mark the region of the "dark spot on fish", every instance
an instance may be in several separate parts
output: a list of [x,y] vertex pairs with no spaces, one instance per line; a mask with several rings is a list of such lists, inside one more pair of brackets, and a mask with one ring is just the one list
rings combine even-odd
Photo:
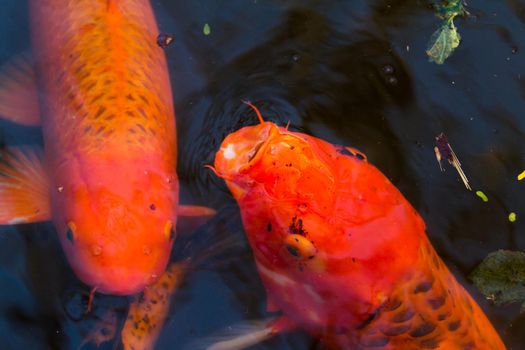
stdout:
[[271,222],[268,222],[267,227],[267,231],[270,232],[272,231],[272,226]]
[[292,145],[291,147],[290,145],[290,150],[294,150],[295,148],[296,147]]
[[149,100],[143,95],[138,95],[141,100],[147,105],[149,106]]
[[101,116],[106,110],[106,107],[102,106],[100,106],[96,113],[94,117],[97,118]]
[[408,332],[411,328],[411,325],[409,324],[405,324],[407,325],[402,325],[389,328],[382,330],[382,333],[386,335],[387,336],[397,336],[404,333]]
[[307,232],[305,231],[303,227],[303,223],[302,219],[298,219],[296,218],[298,217],[294,216],[290,225],[289,226],[289,232],[292,234],[298,234],[304,236],[305,236]]
[[413,337],[422,337],[427,335],[434,331],[436,329],[436,325],[428,322],[426,322],[420,325],[411,332],[408,334]]
[[169,286],[167,282],[162,282],[161,285],[162,288],[167,289],[168,289]]
[[173,40],[173,36],[169,34],[165,33],[158,34],[156,42],[159,47],[164,48],[170,45],[171,44]]
[[446,313],[447,314],[442,314],[438,315],[437,319],[439,320],[437,321],[442,321],[446,319],[449,315]]
[[313,256],[309,256],[308,259],[310,260],[316,257],[314,256],[316,255],[311,255]]
[[149,208],[154,211],[155,209],[156,211],[156,207],[155,204],[151,203],[153,204],[150,204]]
[[416,313],[412,310],[410,309],[406,309],[399,312],[392,317],[392,322],[399,323],[404,322],[411,319],[414,315]]
[[149,315],[144,315],[144,317],[142,319],[144,323],[148,324],[150,321],[150,320],[148,316]]
[[438,339],[434,338],[429,339],[423,340],[420,342],[420,346],[424,349],[435,349],[439,347],[439,343]]
[[143,132],[141,133],[145,133],[146,131],[146,130],[143,125],[139,123],[135,123],[135,126]]
[[369,314],[367,318],[360,324],[358,325],[356,329],[359,330],[364,328],[370,324],[374,319],[376,319],[379,314],[380,314],[381,310],[380,308],[377,308],[374,312]]
[[356,261],[356,260],[353,256],[352,258],[352,262],[355,263]]
[[286,245],[286,249],[287,249],[289,253],[295,257],[300,257],[300,253],[299,252],[295,247],[288,245]]
[[452,332],[457,330],[461,325],[461,321],[459,319],[458,321],[452,322],[448,324],[448,330]]
[[94,103],[101,98],[103,98],[101,97],[105,94],[103,93],[101,93],[95,96],[91,99],[91,103]]
[[144,117],[142,118],[148,119],[148,117],[145,110],[141,107],[139,107],[138,109],[137,107],[137,111]]
[[367,338],[362,338],[359,343],[359,345],[372,348],[383,347],[389,343],[389,339],[385,337],[371,337],[373,338],[365,339]]
[[440,296],[440,297],[429,299],[428,298],[427,303],[431,306],[433,310],[437,310],[438,309],[445,304],[445,300],[446,300],[444,296]]
[[427,281],[419,284],[418,284],[414,290],[414,294],[419,294],[417,293],[425,292],[429,291],[432,287],[432,282]]
[[74,236],[72,231],[68,226],[66,233],[66,238],[71,242],[73,242],[74,238]]
[[397,309],[402,305],[402,301],[398,299],[389,299],[383,304],[382,309],[386,311],[393,311]]

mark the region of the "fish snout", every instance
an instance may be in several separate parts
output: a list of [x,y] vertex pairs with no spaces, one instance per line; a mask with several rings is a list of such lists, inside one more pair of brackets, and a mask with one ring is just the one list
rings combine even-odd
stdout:
[[155,271],[155,273],[143,271],[136,269],[124,267],[115,267],[106,269],[101,277],[89,284],[95,286],[97,291],[105,294],[120,295],[132,295],[141,292],[144,288],[153,283],[157,280],[162,271]]
[[99,292],[106,294],[119,295],[130,295],[140,292],[147,286],[155,282],[158,276],[163,273],[169,259],[171,244],[170,246],[168,238],[164,244],[149,242],[136,242],[119,245],[114,243],[102,244],[87,244],[81,249],[75,251],[70,257],[71,266],[81,281],[93,287]]
[[226,175],[234,175],[244,170],[252,164],[256,163],[268,142],[273,132],[278,132],[278,128],[271,122],[265,122],[255,126],[251,126],[243,128],[228,136],[223,142],[215,158],[215,168],[218,173]]

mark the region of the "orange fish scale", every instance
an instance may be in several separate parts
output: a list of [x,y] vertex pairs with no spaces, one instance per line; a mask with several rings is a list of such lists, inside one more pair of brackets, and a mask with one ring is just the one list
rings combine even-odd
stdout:
[[493,329],[481,310],[464,289],[454,278],[446,266],[428,242],[420,247],[420,266],[425,266],[429,269],[406,276],[405,282],[400,283],[400,287],[389,295],[387,301],[381,306],[376,315],[359,330],[358,343],[363,348],[373,347],[381,345],[383,349],[403,349],[413,347],[415,343],[418,349],[501,349],[502,345],[498,338],[492,337]]

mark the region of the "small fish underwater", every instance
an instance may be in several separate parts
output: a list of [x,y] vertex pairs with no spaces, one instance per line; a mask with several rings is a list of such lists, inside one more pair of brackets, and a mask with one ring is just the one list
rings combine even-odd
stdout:
[[168,71],[164,51],[156,43],[158,31],[149,0],[86,0],[72,1],[34,0],[29,3],[32,44],[31,54],[17,59],[3,67],[0,78],[0,116],[6,120],[25,125],[41,125],[45,150],[12,148],[3,152],[0,168],[0,224],[7,225],[52,220],[67,259],[78,278],[98,292],[117,295],[135,294],[155,282],[165,269],[176,234],[177,217],[187,212],[189,216],[211,215],[214,211],[198,207],[179,206],[179,185],[176,169],[177,151],[175,117]]
[[269,338],[279,332],[301,328],[317,338],[326,349],[505,349],[503,342],[479,306],[459,283],[438,256],[427,237],[424,221],[393,184],[357,150],[333,145],[320,139],[264,121],[256,107],[249,103],[256,111],[261,124],[243,128],[228,135],[221,145],[211,169],[224,180],[239,205],[246,234],[254,254],[256,265],[267,292],[267,307],[270,312],[281,312],[282,316],[254,327],[251,331],[234,337],[210,338],[209,349],[240,349]]

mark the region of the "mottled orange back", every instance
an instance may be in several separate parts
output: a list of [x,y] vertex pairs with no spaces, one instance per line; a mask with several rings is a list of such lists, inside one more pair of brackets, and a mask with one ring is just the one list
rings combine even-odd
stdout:
[[171,164],[175,161],[175,134],[171,92],[163,50],[156,45],[157,30],[149,2],[144,0],[91,0],[47,1],[35,0],[32,7],[33,43],[44,102],[44,121],[46,145],[81,152],[95,152],[111,145],[125,146],[130,150],[165,150]]

